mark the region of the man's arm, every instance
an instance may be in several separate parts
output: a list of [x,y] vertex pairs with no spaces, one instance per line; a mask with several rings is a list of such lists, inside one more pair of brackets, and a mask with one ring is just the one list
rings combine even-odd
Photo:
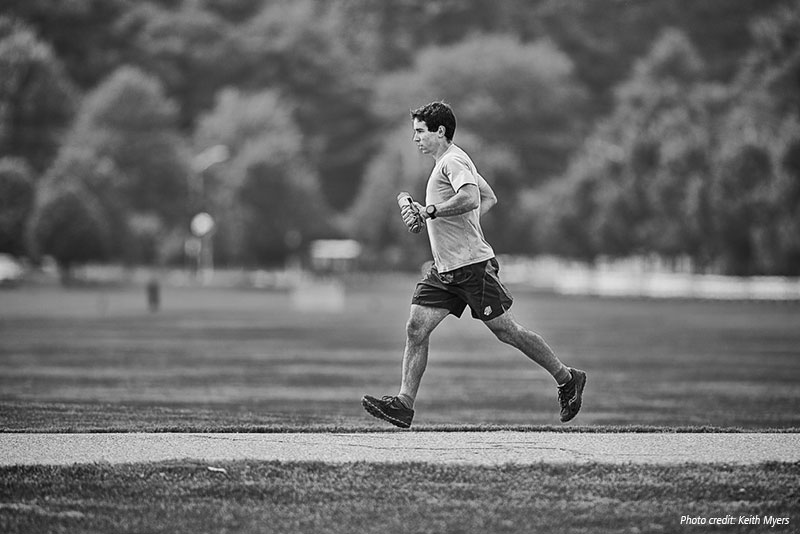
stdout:
[[[481,198],[478,186],[474,184],[465,184],[457,191],[455,195],[443,202],[435,204],[436,208],[435,217],[450,217],[460,215],[476,209],[480,206]],[[431,217],[426,213],[425,207],[420,205],[420,211],[426,219]]]
[[478,187],[480,195],[480,215],[482,216],[492,208],[497,202],[497,198],[494,192],[482,176],[478,175]]

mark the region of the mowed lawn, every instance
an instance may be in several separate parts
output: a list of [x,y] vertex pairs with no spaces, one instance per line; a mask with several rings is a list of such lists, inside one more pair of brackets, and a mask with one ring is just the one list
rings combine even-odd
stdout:
[[[414,277],[348,279],[342,308],[311,311],[296,308],[292,292],[191,287],[164,287],[160,312],[148,312],[142,287],[23,287],[0,291],[0,431],[172,430],[245,430],[384,429],[383,424],[364,413],[359,401],[363,394],[397,393],[406,319]],[[759,429],[800,428],[800,303],[622,299],[559,296],[516,289],[513,313],[522,323],[542,334],[566,364],[585,369],[589,376],[583,410],[571,426],[591,428],[607,426],[708,427]],[[460,319],[448,318],[432,336],[429,366],[417,401],[415,427],[489,425],[559,425],[555,387],[549,375],[513,349],[499,343],[483,325],[466,314]]]
[[[600,465],[467,466],[416,464],[227,462],[211,466],[191,460],[160,463],[119,465],[27,466],[0,468],[0,529],[7,534],[49,532],[88,533],[246,533],[329,534],[406,533],[517,534],[521,533],[574,534],[637,533],[731,533],[796,532],[800,503],[797,498],[798,464],[768,464],[757,466],[698,465],[672,466]],[[725,526],[709,525],[714,518],[726,521]]]

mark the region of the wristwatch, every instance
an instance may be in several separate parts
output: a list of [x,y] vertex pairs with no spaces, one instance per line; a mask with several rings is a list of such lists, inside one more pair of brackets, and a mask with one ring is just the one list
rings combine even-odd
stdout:
[[429,218],[431,219],[435,219],[436,217],[436,212],[437,210],[435,204],[431,204],[431,205],[426,206],[425,211]]

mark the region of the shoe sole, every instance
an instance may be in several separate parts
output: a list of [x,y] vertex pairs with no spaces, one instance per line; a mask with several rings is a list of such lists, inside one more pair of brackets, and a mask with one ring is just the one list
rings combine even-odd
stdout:
[[561,422],[568,422],[576,417],[580,410],[582,406],[582,395],[587,381],[587,377],[585,372],[580,371],[576,370],[579,381],[578,387],[576,389],[576,395],[577,399],[575,403],[577,408],[571,415],[566,418],[561,419]]
[[362,405],[367,412],[374,417],[388,422],[400,428],[408,428],[412,425],[410,422],[406,422],[393,417],[385,413],[377,406],[373,404],[365,397],[361,401]]

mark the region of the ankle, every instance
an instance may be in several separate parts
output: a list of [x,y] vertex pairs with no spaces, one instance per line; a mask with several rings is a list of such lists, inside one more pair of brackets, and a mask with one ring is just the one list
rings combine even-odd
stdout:
[[398,400],[407,408],[409,409],[413,409],[414,405],[414,398],[406,394],[400,394],[397,395]]
[[572,379],[572,374],[569,368],[565,366],[561,366],[563,367],[556,373],[553,376],[557,383],[559,387],[568,384]]

